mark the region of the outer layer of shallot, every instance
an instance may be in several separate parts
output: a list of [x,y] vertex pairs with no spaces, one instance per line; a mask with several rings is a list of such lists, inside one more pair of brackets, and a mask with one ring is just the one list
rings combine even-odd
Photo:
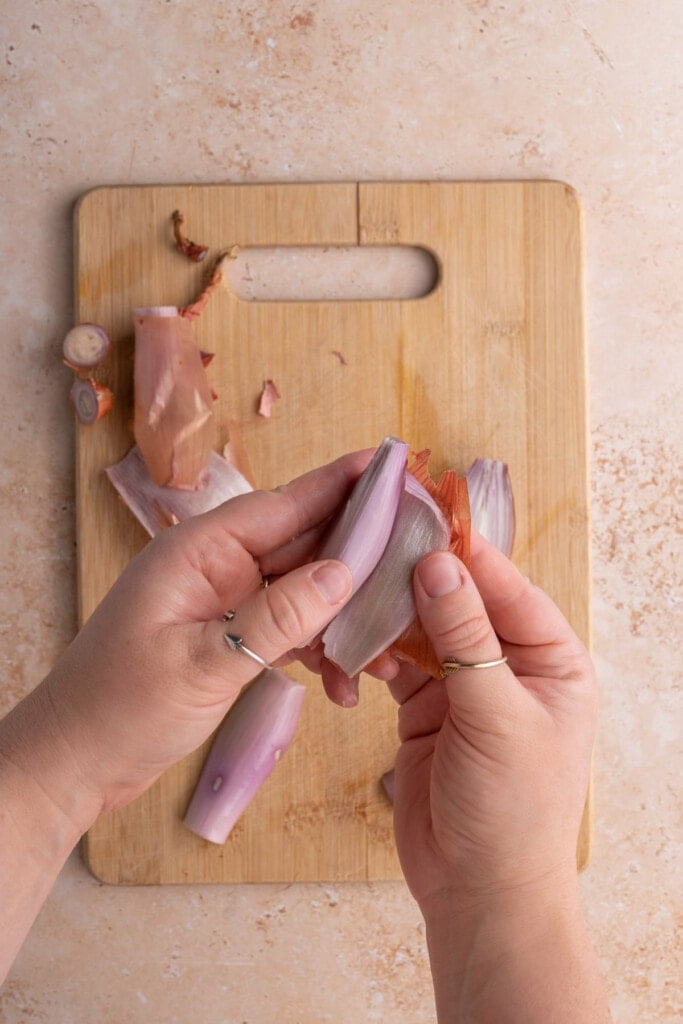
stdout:
[[180,315],[173,307],[134,310],[135,340],[135,405],[134,428],[135,438],[153,481],[160,486],[193,490],[201,487],[205,479],[210,456],[215,447],[216,431],[212,393],[190,319]]

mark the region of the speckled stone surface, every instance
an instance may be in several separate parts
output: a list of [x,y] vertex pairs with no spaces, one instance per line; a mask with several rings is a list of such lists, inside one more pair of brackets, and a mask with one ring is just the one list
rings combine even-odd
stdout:
[[[93,185],[121,183],[396,179],[561,178],[578,188],[586,221],[593,505],[594,651],[602,685],[602,726],[596,754],[597,817],[594,861],[581,883],[589,922],[608,981],[615,1021],[643,1024],[681,1019],[679,811],[681,476],[683,105],[683,8],[677,0],[566,0],[556,3],[480,0],[321,0],[282,2],[24,0],[4,8],[2,20],[2,325],[4,358],[0,384],[0,545],[3,587],[0,596],[0,708],[6,710],[42,677],[73,634],[76,619],[72,420],[58,347],[72,319],[71,222],[74,200]],[[361,1021],[426,1024],[434,1017],[421,917],[401,884],[114,889],[96,882],[73,854],[0,994],[1,1024],[138,1024],[245,1024],[356,1024]]]

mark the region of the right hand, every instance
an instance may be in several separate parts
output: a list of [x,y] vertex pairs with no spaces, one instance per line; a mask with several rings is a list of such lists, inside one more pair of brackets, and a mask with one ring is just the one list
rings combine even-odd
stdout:
[[512,563],[479,536],[472,536],[472,574],[452,555],[439,551],[426,556],[415,570],[414,589],[418,613],[441,662],[451,657],[466,663],[485,662],[507,655],[508,663],[487,669],[459,669],[444,680],[427,678],[405,665],[388,685],[401,706],[399,716],[400,747],[395,774],[395,827],[399,853],[408,885],[424,911],[448,898],[450,905],[469,907],[498,894],[523,893],[546,885],[575,884],[577,840],[587,792],[597,713],[597,687],[590,656],[554,603],[516,570]]

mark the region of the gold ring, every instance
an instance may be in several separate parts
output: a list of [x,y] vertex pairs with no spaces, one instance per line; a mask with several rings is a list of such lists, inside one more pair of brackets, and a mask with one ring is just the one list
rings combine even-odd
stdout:
[[489,661],[476,663],[464,663],[454,658],[448,658],[440,664],[445,675],[463,669],[483,669],[498,666],[507,662],[507,657],[503,656],[497,659]]

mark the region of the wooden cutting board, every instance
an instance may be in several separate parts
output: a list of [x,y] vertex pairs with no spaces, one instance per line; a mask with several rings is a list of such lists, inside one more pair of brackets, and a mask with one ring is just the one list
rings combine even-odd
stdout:
[[[518,514],[514,561],[554,597],[584,640],[589,641],[589,534],[581,214],[576,194],[557,182],[510,182],[126,187],[97,189],[81,198],[76,211],[76,318],[101,323],[116,343],[113,356],[101,375],[118,396],[114,413],[93,427],[79,428],[77,452],[80,617],[84,621],[147,537],[115,494],[102,471],[128,451],[132,364],[132,307],[186,303],[196,296],[203,270],[176,254],[170,240],[170,214],[181,208],[191,237],[218,250],[232,246],[409,244],[430,249],[439,267],[439,281],[428,297],[404,301],[245,302],[222,288],[196,325],[201,348],[217,353],[208,373],[217,392],[221,445],[227,438],[227,422],[238,419],[258,484],[269,488],[352,449],[375,444],[387,433],[403,437],[415,448],[432,447],[434,470],[466,469],[476,456],[506,460],[510,467]],[[394,706],[380,683],[364,678],[360,706],[349,711],[330,705],[313,676],[292,670],[309,688],[298,738],[222,848],[208,843],[186,831],[180,822],[207,747],[167,772],[150,791],[126,809],[100,818],[84,841],[86,862],[99,878],[113,883],[151,883],[395,879],[401,877],[392,835],[391,811],[380,789],[380,776],[393,765],[396,743]],[[282,395],[270,421],[255,414],[263,380],[274,378]],[[578,854],[580,866],[589,857],[590,815],[587,808]]]

